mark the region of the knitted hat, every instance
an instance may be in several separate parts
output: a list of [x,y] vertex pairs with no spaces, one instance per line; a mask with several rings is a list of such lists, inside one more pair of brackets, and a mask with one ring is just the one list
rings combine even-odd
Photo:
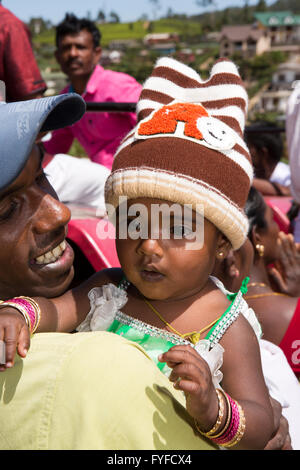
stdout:
[[212,68],[209,79],[205,81],[191,68],[171,58],[162,58],[157,61],[151,76],[146,80],[137,106],[138,124],[125,138],[117,151],[111,173],[106,183],[105,194],[106,202],[117,208],[120,196],[126,196],[130,199],[141,197],[161,199],[180,204],[190,204],[195,210],[197,204],[202,204],[205,218],[212,222],[230,241],[234,249],[238,249],[243,243],[247,235],[248,222],[243,209],[253,177],[253,171],[249,151],[243,139],[243,134],[248,103],[248,97],[236,66],[228,59],[219,59]]

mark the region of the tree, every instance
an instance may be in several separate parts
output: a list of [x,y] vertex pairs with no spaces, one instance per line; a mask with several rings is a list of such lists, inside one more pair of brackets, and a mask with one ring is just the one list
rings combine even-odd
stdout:
[[250,16],[251,18],[249,7],[249,0],[244,0],[244,5],[242,13],[243,18],[243,22],[245,23],[249,23],[250,21]]
[[220,26],[226,25],[230,24],[230,19],[229,8],[227,8],[223,10],[220,23]]
[[155,20],[157,13],[157,10],[158,12],[161,8],[160,1],[158,0],[149,0],[149,1],[153,6],[153,16]]
[[45,21],[42,17],[39,17],[35,18],[30,18],[28,25],[28,26],[30,30],[33,35],[39,34],[47,29]]
[[259,12],[265,12],[267,9],[266,1],[264,0],[258,0],[257,6],[256,7],[256,11]]
[[[214,0],[196,0],[195,4],[196,3],[199,7],[205,8],[210,6],[214,6],[217,7],[217,2]],[[209,15],[209,28],[213,29],[213,27],[214,29],[216,24],[215,17],[215,12],[213,11],[211,11]]]
[[172,18],[174,15],[174,13],[171,7],[168,7],[166,17],[168,18]]
[[120,23],[120,18],[116,12],[112,11],[110,13],[110,18],[112,23]]
[[216,6],[217,2],[214,0],[196,0],[196,4],[199,6],[204,8],[208,6]]
[[99,10],[97,17],[97,21],[101,23],[105,23],[106,17],[106,16],[103,10]]
[[147,31],[148,33],[152,33],[154,30],[154,25],[152,21],[150,21],[147,27]]

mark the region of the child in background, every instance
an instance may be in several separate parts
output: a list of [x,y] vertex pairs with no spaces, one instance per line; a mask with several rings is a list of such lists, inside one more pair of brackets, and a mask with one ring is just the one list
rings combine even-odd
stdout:
[[[146,81],[138,105],[138,125],[124,140],[116,155],[112,172],[106,183],[106,202],[115,208],[117,216],[116,243],[121,269],[102,270],[80,286],[56,299],[15,298],[3,303],[0,318],[9,315],[16,323],[24,320],[14,309],[19,308],[33,331],[86,331],[101,329],[122,335],[141,344],[162,370],[170,375],[175,387],[185,393],[187,410],[194,419],[196,429],[218,445],[238,449],[262,449],[270,439],[274,430],[273,415],[262,372],[257,338],[260,334],[260,327],[253,312],[248,307],[242,296],[247,290],[245,282],[237,294],[230,295],[219,281],[211,277],[216,259],[224,258],[230,248],[239,249],[247,235],[248,223],[243,210],[253,175],[249,152],[243,140],[243,133],[247,104],[247,95],[235,65],[230,61],[221,59],[215,64],[207,81],[203,81],[194,70],[172,59],[164,58],[158,61],[150,78]],[[189,219],[175,214],[177,207],[188,210]],[[203,240],[199,235],[201,231],[198,215],[203,211]],[[18,353],[25,355],[23,341],[18,340]],[[162,208],[161,217],[155,219],[153,208]],[[167,237],[164,217],[167,212],[170,216]]]

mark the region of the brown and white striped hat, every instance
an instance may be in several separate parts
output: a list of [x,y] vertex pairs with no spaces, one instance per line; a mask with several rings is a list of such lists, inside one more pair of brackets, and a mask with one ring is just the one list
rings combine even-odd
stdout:
[[230,241],[234,249],[238,249],[243,243],[247,235],[248,221],[243,209],[253,177],[252,163],[248,149],[243,139],[243,134],[248,103],[248,97],[236,66],[228,59],[219,59],[213,66],[208,80],[202,80],[198,73],[189,67],[171,58],[161,58],[157,62],[151,75],[145,82],[137,107],[138,124],[125,138],[116,153],[111,175],[106,182],[105,195],[107,203],[118,206],[120,195],[130,198],[147,197],[166,200],[174,203],[191,204],[195,210],[198,203],[204,207],[204,216],[214,224]]

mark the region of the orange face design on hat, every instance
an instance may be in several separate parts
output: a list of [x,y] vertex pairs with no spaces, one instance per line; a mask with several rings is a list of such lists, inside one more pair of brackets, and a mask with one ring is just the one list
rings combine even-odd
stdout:
[[[173,103],[163,106],[159,109],[152,112],[149,117],[140,123],[135,134],[136,138],[167,136],[185,137],[194,140],[202,141],[202,144],[211,148],[219,148],[228,149],[232,148],[236,140],[231,128],[217,119],[211,117],[203,105],[190,103],[179,103],[174,101]],[[184,124],[183,133],[178,127],[179,121]]]
[[204,138],[197,126],[197,119],[204,116],[208,117],[209,115],[204,107],[200,104],[180,103],[175,103],[173,104],[164,106],[157,111],[155,111],[149,120],[140,124],[138,132],[140,136],[146,136],[161,134],[174,134],[179,120],[180,121],[185,123],[185,129],[184,133],[186,136],[201,140]]

